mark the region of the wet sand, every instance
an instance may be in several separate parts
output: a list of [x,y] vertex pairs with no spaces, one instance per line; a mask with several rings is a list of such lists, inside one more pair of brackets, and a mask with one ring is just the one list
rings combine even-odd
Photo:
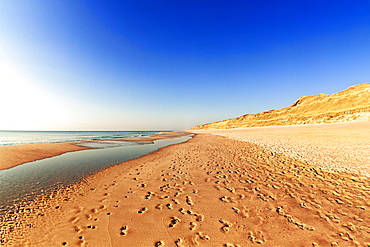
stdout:
[[[8,169],[25,163],[60,155],[64,153],[90,149],[87,147],[80,146],[76,144],[78,144],[95,141],[105,141],[103,140],[91,140],[89,141],[58,143],[30,144],[20,145],[4,146],[0,146],[0,170]],[[110,139],[105,140],[126,141],[154,141],[159,139],[168,138],[174,138],[183,135],[190,134],[186,132],[176,131],[174,132],[167,132],[159,133],[155,135],[148,137],[133,137]]]
[[20,206],[16,214],[8,214],[6,222],[2,222],[0,237],[3,244],[27,246],[231,246],[370,246],[370,181],[359,177],[355,174],[326,171],[305,161],[301,161],[247,142],[228,139],[220,136],[207,134],[199,134],[187,142],[167,147],[149,155],[110,167],[88,178],[85,182],[57,192],[34,203]]
[[0,146],[0,170],[4,170],[29,162],[47,158],[63,154],[63,153],[84,150],[88,148],[76,145],[70,141],[69,143],[55,143],[35,144],[31,144],[8,146]]
[[163,132],[156,134],[152,136],[144,137],[146,136],[134,137],[129,137],[117,138],[113,140],[130,141],[153,141],[161,139],[175,138],[181,136],[185,135],[189,135],[191,133],[184,131],[176,131],[172,132]]

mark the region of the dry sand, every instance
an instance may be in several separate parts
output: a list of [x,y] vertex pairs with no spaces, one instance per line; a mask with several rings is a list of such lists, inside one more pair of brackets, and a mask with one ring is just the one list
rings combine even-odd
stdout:
[[3,244],[25,246],[230,246],[370,246],[370,181],[352,174],[328,172],[306,162],[290,158],[283,154],[275,153],[254,144],[225,138],[220,136],[205,134],[200,134],[185,143],[167,147],[149,155],[108,168],[88,178],[86,182],[58,192],[37,202],[19,206],[17,214],[9,214],[6,221],[2,223],[0,235]]
[[210,133],[227,137],[231,139],[250,142],[261,146],[274,152],[286,154],[293,158],[305,160],[322,168],[332,171],[347,171],[361,174],[370,178],[370,121],[365,122],[358,122],[331,124],[299,125],[291,126],[281,126],[259,127],[238,129],[222,130],[207,130],[193,131],[196,133]]

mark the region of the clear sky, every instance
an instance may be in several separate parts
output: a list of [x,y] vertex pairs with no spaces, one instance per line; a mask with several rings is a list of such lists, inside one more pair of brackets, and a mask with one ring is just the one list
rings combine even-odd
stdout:
[[197,1],[127,0],[123,1],[33,0],[0,0],[0,129],[17,130],[166,130],[187,129],[195,125],[236,117],[245,114],[286,107],[302,96],[323,93],[331,94],[345,89],[352,85],[370,81],[370,1],[315,1],[275,1],[269,0]]

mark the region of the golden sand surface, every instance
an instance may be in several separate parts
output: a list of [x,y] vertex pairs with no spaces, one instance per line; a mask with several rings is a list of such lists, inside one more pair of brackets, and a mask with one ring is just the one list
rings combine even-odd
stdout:
[[0,170],[4,170],[29,162],[47,158],[63,154],[64,153],[82,150],[88,149],[85,147],[79,146],[74,143],[68,142],[70,143],[56,143],[34,144],[17,145],[7,146],[0,146]]
[[305,160],[322,168],[332,171],[346,171],[359,174],[370,177],[370,121],[364,122],[356,122],[329,124],[296,125],[294,126],[277,126],[261,127],[245,128],[225,130],[204,130],[194,131],[194,133],[210,133],[237,140],[250,142],[261,146],[273,152],[280,153],[284,153],[292,158]]
[[370,83],[362,83],[364,84],[355,85],[345,90],[331,95],[321,94],[310,96],[302,96],[290,106],[280,109],[267,111],[255,114],[248,114],[235,118],[197,126],[191,129],[227,129],[247,127],[268,126],[278,126],[308,124],[349,122],[358,121],[370,121]]
[[9,213],[4,221],[0,222],[0,239],[4,245],[15,246],[229,246],[370,246],[370,181],[353,174],[341,172],[330,172],[304,161],[291,158],[284,154],[273,152],[254,144],[209,134],[197,134],[194,138],[184,143],[170,146],[143,157],[110,167],[90,177],[84,182],[44,197],[37,201],[19,206],[16,213]]

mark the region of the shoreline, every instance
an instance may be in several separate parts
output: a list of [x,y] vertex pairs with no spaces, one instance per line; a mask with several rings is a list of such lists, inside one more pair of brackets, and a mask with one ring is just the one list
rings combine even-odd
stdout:
[[61,191],[35,204],[19,206],[19,214],[10,214],[8,219],[13,220],[16,224],[2,226],[2,236],[6,243],[18,245],[89,246],[227,246],[231,247],[258,244],[262,246],[367,246],[370,233],[369,195],[370,180],[358,178],[357,174],[329,172],[303,161],[290,158],[284,154],[274,153],[257,145],[208,134],[197,134],[187,142],[166,147],[140,158],[109,167],[89,177],[83,182]]
[[66,153],[90,149],[92,148],[80,146],[77,144],[83,143],[105,141],[109,140],[120,141],[154,141],[159,139],[172,138],[184,135],[189,134],[188,132],[180,131],[175,131],[173,132],[161,132],[152,136],[146,137],[123,137],[111,139],[87,140],[86,141],[68,142],[50,143],[32,144],[16,145],[0,146],[0,170],[4,170],[33,161],[40,160],[60,155]]

